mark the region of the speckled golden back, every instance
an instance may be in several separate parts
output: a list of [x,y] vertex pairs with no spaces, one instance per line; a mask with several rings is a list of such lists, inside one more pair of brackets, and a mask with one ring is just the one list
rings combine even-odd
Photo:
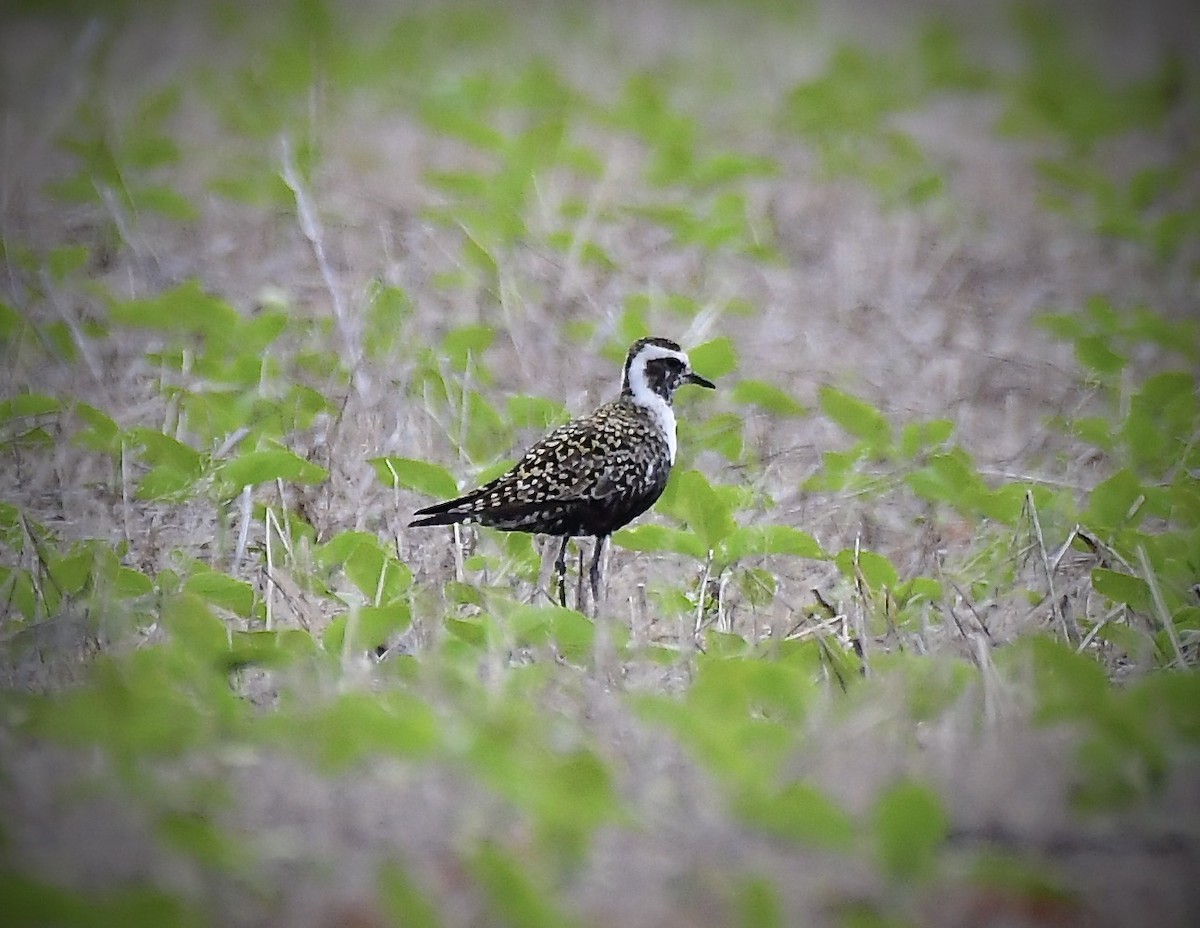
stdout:
[[[562,582],[566,544],[573,535],[593,535],[601,540],[649,508],[664,490],[676,453],[676,420],[670,404],[677,390],[689,382],[713,390],[715,384],[691,370],[690,361],[678,344],[666,338],[648,337],[637,340],[628,351],[622,375],[621,397],[600,407],[590,415],[564,424],[533,446],[512,470],[468,494],[417,511],[410,527],[476,522],[502,529],[559,535],[564,538],[556,565],[560,580],[560,603],[566,604]],[[594,596],[598,584],[600,542],[595,549],[590,570]]]
[[591,415],[566,423],[535,444],[510,471],[449,504],[444,511],[430,515],[440,521],[476,521],[499,528],[563,534],[604,534],[629,521],[653,504],[665,486],[670,469],[668,445],[646,411],[624,397],[596,409]]

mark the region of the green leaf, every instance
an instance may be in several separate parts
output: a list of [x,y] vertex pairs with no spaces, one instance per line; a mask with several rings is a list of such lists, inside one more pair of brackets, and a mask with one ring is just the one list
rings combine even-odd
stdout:
[[760,568],[750,568],[740,571],[738,578],[739,588],[750,606],[756,608],[766,608],[773,600],[777,590],[777,581],[774,575],[767,571]]
[[881,412],[867,402],[825,384],[819,391],[819,403],[825,414],[849,434],[865,442],[876,455],[885,453],[890,446],[892,439],[890,424]]
[[244,845],[231,834],[218,827],[216,823],[206,820],[197,813],[171,812],[162,816],[157,823],[157,834],[167,846],[183,852],[189,859],[210,867],[224,867],[232,871],[236,866],[244,866],[250,862]]
[[153,590],[153,584],[150,578],[142,572],[135,569],[122,566],[118,566],[112,577],[112,593],[118,598],[132,598],[150,594]]
[[240,314],[224,300],[204,292],[198,281],[192,279],[150,298],[126,300],[111,300],[109,304],[109,318],[115,323],[160,331],[207,336],[222,345],[235,343],[242,321]]
[[223,463],[218,470],[218,476],[236,492],[242,488],[280,479],[291,482],[304,483],[319,483],[328,478],[328,470],[310,462],[288,450],[278,448],[248,452]]
[[783,928],[786,924],[778,895],[770,880],[763,878],[748,878],[738,887],[736,903],[738,914],[737,924],[742,928]]
[[740,526],[725,538],[721,546],[721,560],[731,563],[745,557],[768,555],[787,555],[815,559],[825,559],[827,555],[813,537],[808,533],[790,526],[778,525]]
[[1095,487],[1091,493],[1084,521],[1093,530],[1105,537],[1110,536],[1113,531],[1126,525],[1136,514],[1137,505],[1144,495],[1144,490],[1138,477],[1127,469],[1122,469]]
[[776,794],[747,794],[737,804],[739,814],[746,820],[771,834],[807,845],[845,851],[851,846],[855,832],[853,823],[846,813],[818,789],[803,783],[792,783]]
[[184,592],[195,594],[205,601],[242,617],[251,617],[255,601],[255,592],[249,583],[213,570],[205,570],[192,575],[184,584]]
[[84,423],[85,428],[79,429],[72,438],[79,445],[94,451],[115,455],[120,451],[122,438],[120,429],[114,420],[96,408],[84,403],[77,402],[73,407],[73,413]]
[[396,862],[388,862],[381,867],[378,878],[378,899],[384,914],[393,925],[405,928],[438,928],[442,923],[435,905],[417,882],[410,877],[406,869]]
[[110,890],[102,894],[94,892],[75,892],[62,886],[38,882],[14,872],[0,873],[0,898],[5,902],[5,928],[117,928],[121,926],[155,926],[159,928],[196,928],[205,922],[197,911],[188,909],[176,896],[167,891],[139,887]]
[[178,469],[168,465],[152,467],[139,482],[135,497],[141,500],[179,500],[191,495],[199,476],[192,472]]
[[188,652],[205,660],[223,655],[229,648],[229,628],[210,611],[199,596],[189,593],[182,593],[167,598],[162,609],[162,624],[175,640],[186,648]]
[[738,364],[737,355],[731,339],[727,337],[721,337],[709,341],[689,350],[688,354],[693,370],[710,379],[715,380],[735,370]]
[[894,590],[898,587],[898,571],[885,556],[871,551],[860,550],[856,555],[853,549],[843,549],[835,556],[834,561],[843,575],[852,580],[856,578],[855,565],[857,560],[857,566],[869,588],[873,591],[879,591],[883,589]]
[[14,419],[19,419],[57,413],[62,407],[61,401],[54,397],[37,394],[24,393],[0,402],[0,424],[6,423]]
[[441,466],[420,460],[391,456],[371,458],[369,462],[373,467],[377,477],[385,486],[392,487],[398,485],[440,499],[452,498],[458,495],[458,483],[451,473]]
[[[372,651],[386,644],[391,637],[407,629],[411,623],[411,608],[407,602],[392,602],[378,606],[368,605],[336,617],[326,629],[322,642],[326,650],[333,653],[339,653],[345,649],[353,651]],[[352,636],[348,645],[346,639],[347,633]]]
[[1148,586],[1142,578],[1103,568],[1094,568],[1091,574],[1092,582],[1095,590],[1115,602],[1124,603],[1134,609],[1145,612],[1151,608],[1151,594]]
[[442,340],[442,351],[455,369],[461,371],[466,371],[468,358],[474,357],[476,364],[480,357],[493,342],[496,330],[488,326],[480,325],[466,325],[449,331]]
[[883,870],[892,878],[903,881],[915,881],[927,879],[933,875],[938,852],[948,833],[949,821],[940,798],[930,787],[909,781],[896,784],[883,792],[877,800],[874,811],[877,853]]
[[1081,366],[1103,376],[1112,376],[1118,374],[1125,366],[1126,358],[1111,349],[1109,337],[1098,335],[1090,335],[1079,338],[1075,343],[1076,358]]
[[507,403],[508,417],[514,427],[534,429],[540,432],[548,431],[551,427],[567,420],[568,416],[565,408],[561,403],[542,397],[519,395],[509,396]]
[[545,888],[536,886],[527,875],[527,869],[520,866],[513,857],[489,840],[481,846],[469,863],[469,871],[484,894],[491,912],[486,921],[498,924],[502,923],[523,928],[565,928],[576,923],[552,905],[553,895]]
[[736,524],[732,517],[729,504],[711,485],[702,474],[693,469],[681,474],[678,479],[676,504],[680,513],[687,522],[689,527],[698,537],[705,551],[715,550],[721,542],[735,530]]
[[315,752],[322,765],[332,773],[341,772],[374,756],[391,755],[404,759],[429,756],[441,740],[439,724],[429,706],[410,693],[394,690],[385,693],[351,692],[341,694],[333,704],[310,716],[297,713],[278,719],[276,731],[284,735],[288,743],[304,753]]
[[783,416],[802,416],[807,412],[806,408],[790,394],[773,385],[761,380],[748,379],[738,382],[734,387],[731,395],[734,402],[744,404],[757,406],[767,412]]
[[943,447],[954,432],[954,423],[948,419],[936,419],[925,422],[908,423],[902,431],[900,446],[901,455],[910,459],[923,452]]
[[410,568],[398,560],[382,547],[378,540],[371,537],[369,541],[358,544],[347,556],[343,565],[346,575],[355,585],[369,602],[390,603],[395,601],[405,593],[411,585],[413,576]]
[[612,536],[613,543],[628,550],[648,552],[670,552],[687,555],[699,560],[704,560],[707,552],[699,538],[693,533],[662,525],[650,524],[629,528],[621,529]]
[[1104,668],[1088,655],[1078,654],[1073,648],[1044,635],[1034,635],[1023,638],[1015,652],[1029,654],[1034,672],[1033,691],[1038,703],[1037,719],[1043,722],[1054,722],[1066,719],[1095,719],[1107,710],[1110,700],[1108,681]]
[[134,198],[136,205],[139,209],[151,211],[178,221],[188,221],[196,219],[199,214],[191,201],[170,187],[159,185],[148,185],[139,188],[136,192]]
[[59,283],[63,282],[67,277],[87,264],[90,259],[90,249],[85,245],[64,245],[53,249],[47,257],[47,268],[52,278]]
[[595,634],[595,625],[578,611],[555,605],[543,606],[524,605],[513,609],[506,617],[519,644],[529,643],[538,644],[553,642],[563,657],[569,661],[578,663],[587,659],[592,651]]
[[199,478],[203,471],[203,461],[199,452],[174,438],[156,430],[143,427],[135,427],[129,431],[128,438],[133,445],[142,449],[141,458],[149,465],[166,467],[189,476],[193,479]]
[[83,548],[72,551],[69,555],[50,558],[48,565],[49,573],[59,591],[64,595],[71,596],[79,593],[92,577],[95,560],[91,551]]

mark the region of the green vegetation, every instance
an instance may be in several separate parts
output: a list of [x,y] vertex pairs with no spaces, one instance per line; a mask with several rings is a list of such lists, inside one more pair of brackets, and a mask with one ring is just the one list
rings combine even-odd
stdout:
[[[659,922],[654,905],[706,924],[918,925],[943,889],[1087,913],[1071,869],[1041,868],[1042,845],[994,839],[949,788],[962,785],[921,754],[930,738],[976,747],[1013,730],[1063,742],[1063,829],[1136,816],[1181,788],[1200,741],[1200,392],[1200,323],[1154,301],[1197,284],[1196,140],[1154,147],[1147,166],[1112,170],[1106,145],[1157,133],[1197,105],[1195,66],[1169,58],[1139,81],[1119,84],[1072,43],[1066,22],[1034,5],[1015,8],[1007,27],[1019,65],[976,63],[969,24],[927,23],[882,50],[838,36],[806,77],[759,81],[753,62],[685,45],[654,61],[573,64],[570,37],[615,29],[604,14],[566,7],[529,29],[566,47],[539,53],[518,13],[473,6],[357,18],[309,0],[268,16],[226,5],[187,23],[222,56],[186,62],[143,88],[118,77],[139,22],[116,7],[99,14],[104,36],[71,59],[85,88],[66,102],[47,164],[13,166],[38,180],[3,226],[0,409],[0,776],[18,792],[46,756],[63,759],[45,788],[76,803],[110,799],[145,864],[74,881],[41,865],[13,805],[0,818],[0,907],[15,926],[256,924],[294,915],[297,871],[339,900],[343,877],[368,918],[395,925],[630,923],[607,888],[637,873],[644,922]],[[774,309],[771,287],[803,260],[806,223],[789,196],[846,185],[934,238],[966,235],[952,161],[902,120],[947,100],[994,109],[993,145],[1032,142],[1026,165],[1042,214],[1066,214],[1080,242],[1131,249],[1139,287],[1096,291],[1007,323],[1066,363],[1068,381],[1008,460],[982,447],[1004,415],[999,403],[963,416],[925,380],[925,407],[892,400],[893,386],[855,373],[880,342],[806,350],[796,336],[832,325],[833,304]],[[687,340],[694,368],[721,385],[715,399],[680,398],[679,460],[655,512],[615,535],[609,595],[597,623],[546,598],[544,555],[530,537],[467,528],[407,532],[409,511],[502,471],[523,446],[588,403],[632,339],[654,332]],[[761,4],[741,11],[762,41],[821,18]],[[779,874],[812,866],[863,877],[796,889]],[[686,14],[712,39],[727,8],[700,3]],[[297,796],[336,810],[288,824],[292,782]],[[32,103],[12,88],[5,100],[18,128]],[[378,206],[375,191],[393,184],[416,192]],[[950,351],[942,348],[895,340],[895,354]],[[992,344],[969,350],[965,366],[985,364]],[[680,851],[660,874],[647,861]],[[823,757],[853,754],[830,774]]]

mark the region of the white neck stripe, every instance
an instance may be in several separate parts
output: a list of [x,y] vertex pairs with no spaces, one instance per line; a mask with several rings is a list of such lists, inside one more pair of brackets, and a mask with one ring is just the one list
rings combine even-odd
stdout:
[[686,367],[690,366],[689,359],[681,352],[648,343],[633,357],[628,370],[628,385],[633,402],[645,409],[656,423],[667,446],[671,465],[676,459],[676,419],[670,403],[651,388],[646,376],[646,366],[649,361],[671,358],[677,359]]

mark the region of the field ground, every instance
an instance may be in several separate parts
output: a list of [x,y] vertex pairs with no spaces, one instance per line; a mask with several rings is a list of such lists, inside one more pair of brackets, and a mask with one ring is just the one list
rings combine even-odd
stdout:
[[[1200,14],[1183,4],[844,3],[359,4],[353,13],[308,0],[249,12],[234,5],[10,4],[0,33],[4,127],[0,142],[0,603],[0,908],[15,925],[1188,925],[1200,923],[1200,411],[1200,75],[1192,52]],[[549,547],[487,530],[407,530],[413,510],[497,472],[548,428],[609,398],[629,342],[650,333],[677,339],[720,389],[679,394],[680,460],[664,500],[612,544],[596,621],[551,604]]]

